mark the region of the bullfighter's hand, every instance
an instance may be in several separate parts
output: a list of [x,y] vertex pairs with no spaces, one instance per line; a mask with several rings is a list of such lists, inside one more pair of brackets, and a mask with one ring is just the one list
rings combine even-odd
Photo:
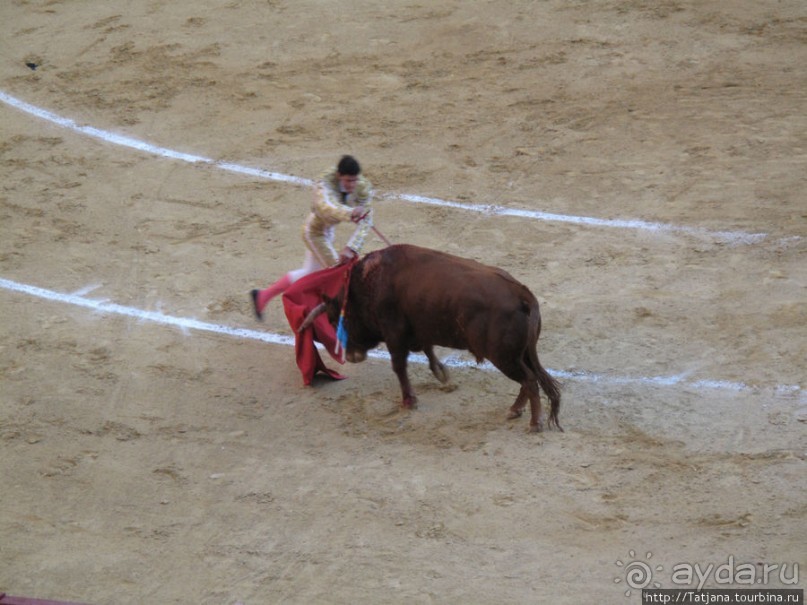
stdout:
[[359,255],[352,249],[346,246],[341,252],[339,256],[339,263],[342,264],[349,262]]
[[368,212],[367,210],[361,207],[354,207],[351,213],[351,222],[357,223],[364,219]]

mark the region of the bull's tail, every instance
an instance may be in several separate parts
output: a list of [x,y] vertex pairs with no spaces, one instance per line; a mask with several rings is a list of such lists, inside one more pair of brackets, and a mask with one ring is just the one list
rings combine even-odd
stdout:
[[550,428],[553,424],[558,430],[563,431],[558,418],[561,400],[560,384],[541,366],[537,353],[537,343],[541,329],[541,318],[538,304],[536,300],[528,309],[528,331],[527,352],[530,365],[535,374],[538,383],[550,401],[550,410],[548,422]]
[[558,417],[561,400],[561,395],[559,383],[542,367],[538,364],[537,369],[537,379],[541,388],[543,389],[550,401],[549,426],[553,425],[563,433],[563,429],[559,423]]

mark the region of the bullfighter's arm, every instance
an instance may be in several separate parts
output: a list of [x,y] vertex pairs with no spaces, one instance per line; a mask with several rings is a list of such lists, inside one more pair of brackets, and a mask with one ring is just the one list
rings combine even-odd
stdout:
[[356,205],[365,211],[362,219],[358,222],[357,227],[352,235],[347,242],[346,246],[355,252],[357,255],[360,254],[367,236],[373,225],[373,211],[371,205],[373,194],[373,190],[370,181],[363,177],[360,177],[357,183],[356,188],[354,193]]
[[313,210],[315,214],[327,223],[332,224],[339,222],[346,222],[351,220],[352,208],[340,202],[338,198],[338,193],[324,181],[319,183],[317,187],[313,206]]
[[367,236],[373,225],[373,211],[370,207],[366,208],[367,212],[364,216],[358,223],[354,232],[347,242],[346,246],[358,254],[360,254]]

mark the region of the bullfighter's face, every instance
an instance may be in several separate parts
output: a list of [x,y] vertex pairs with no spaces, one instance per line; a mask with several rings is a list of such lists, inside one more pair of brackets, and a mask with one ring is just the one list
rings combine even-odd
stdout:
[[341,191],[351,194],[355,191],[356,185],[358,181],[358,175],[347,175],[339,174],[338,177]]

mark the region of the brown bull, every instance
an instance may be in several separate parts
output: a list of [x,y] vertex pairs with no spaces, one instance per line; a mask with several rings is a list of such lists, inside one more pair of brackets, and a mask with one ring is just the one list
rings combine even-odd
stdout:
[[344,306],[344,289],[334,300],[323,296],[324,302],[312,311],[301,329],[305,329],[317,314],[327,311],[330,322],[336,327],[342,308],[348,337],[345,348],[347,361],[360,362],[366,358],[367,351],[385,341],[401,386],[403,408],[415,407],[417,400],[406,372],[409,352],[423,351],[428,359],[431,371],[440,382],[448,382],[448,369],[435,357],[433,346],[440,346],[471,351],[478,363],[486,358],[505,375],[521,385],[519,393],[509,411],[508,418],[520,417],[528,400],[530,404],[530,431],[543,430],[539,384],[550,400],[549,425],[562,430],[559,424],[560,390],[558,384],[539,363],[536,348],[541,326],[538,301],[529,289],[503,270],[441,252],[409,245],[396,245],[368,254],[354,265],[348,285],[347,302]]

